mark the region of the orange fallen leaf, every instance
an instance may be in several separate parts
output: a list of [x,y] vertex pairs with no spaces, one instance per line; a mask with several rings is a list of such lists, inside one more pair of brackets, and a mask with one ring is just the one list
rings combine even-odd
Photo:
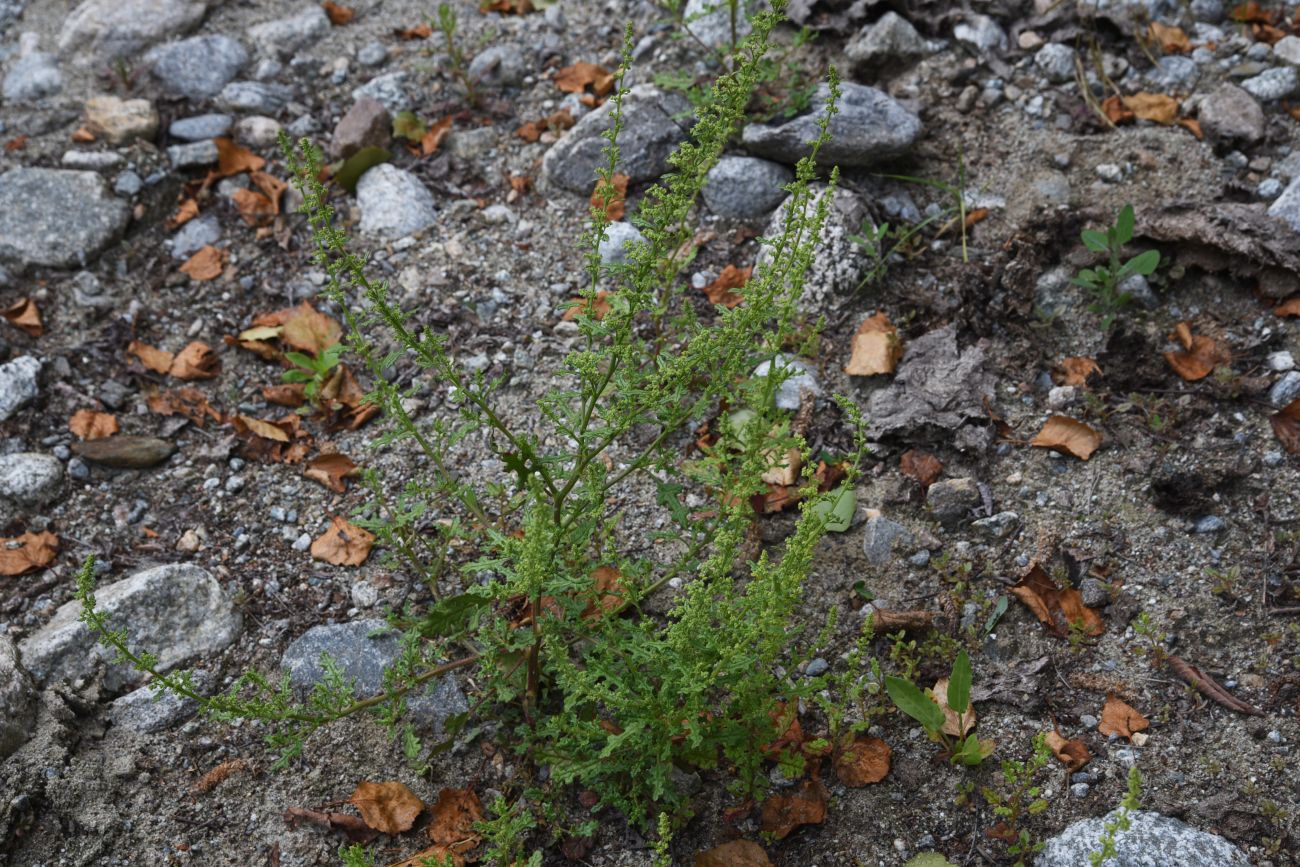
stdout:
[[1101,369],[1094,359],[1086,357],[1070,357],[1062,360],[1053,372],[1053,381],[1058,385],[1066,386],[1085,387],[1089,378],[1094,375],[1101,376]]
[[815,780],[805,780],[789,794],[774,794],[765,801],[762,809],[761,828],[778,840],[783,839],[801,825],[822,824],[826,818],[828,793],[822,784]]
[[483,821],[481,802],[473,790],[467,788],[461,789],[445,788],[440,791],[437,802],[431,808],[432,817],[427,833],[432,842],[446,846],[459,853],[473,849],[482,839],[474,829],[474,823]]
[[311,544],[310,552],[313,558],[338,566],[356,566],[366,562],[375,539],[373,534],[336,516],[331,519],[331,527]]
[[593,582],[594,598],[588,603],[581,616],[586,619],[592,619],[617,609],[628,595],[628,590],[624,576],[618,569],[610,566],[600,566],[591,573]]
[[1280,317],[1300,317],[1300,295],[1295,295],[1286,299],[1273,310],[1274,314]]
[[58,538],[51,532],[44,531],[37,533],[25,533],[15,538],[0,539],[0,576],[14,577],[49,565],[55,558],[59,542]]
[[40,314],[36,304],[30,297],[23,297],[11,306],[0,311],[0,317],[2,317],[12,325],[27,333],[30,337],[37,338],[43,335],[44,329]]
[[270,199],[263,194],[250,189],[237,189],[231,197],[241,217],[248,226],[268,225],[277,214],[277,209]]
[[542,119],[528,122],[524,124],[515,131],[515,135],[527,142],[537,142],[543,133],[549,130],[562,131],[571,128],[576,122],[569,108],[563,108]]
[[1126,703],[1113,695],[1108,695],[1101,714],[1098,731],[1107,736],[1114,734],[1132,740],[1132,734],[1149,728],[1149,721],[1136,710]]
[[897,329],[883,312],[879,312],[863,321],[852,340],[850,359],[843,372],[851,376],[869,376],[893,373],[903,353],[902,343]]
[[262,438],[284,443],[290,442],[292,436],[280,426],[264,420],[244,415],[238,415],[233,420],[238,433],[241,426],[247,432]]
[[596,97],[603,97],[612,91],[614,83],[614,76],[599,66],[585,62],[578,62],[558,70],[553,80],[559,90],[569,93],[583,93],[589,85]]
[[1300,397],[1290,403],[1276,414],[1270,416],[1270,422],[1276,436],[1288,453],[1293,455],[1300,454]]
[[203,393],[196,388],[186,386],[175,390],[155,391],[149,393],[146,399],[150,411],[163,416],[181,415],[189,419],[199,427],[203,427],[207,420],[221,422],[222,414],[212,407]]
[[753,271],[752,266],[741,268],[728,264],[714,281],[702,289],[711,304],[720,304],[732,310],[744,302],[744,296],[734,290],[741,289],[748,283]]
[[1194,118],[1181,117],[1176,120],[1177,125],[1181,126],[1191,132],[1197,140],[1203,140],[1204,136],[1202,128],[1199,120]]
[[422,23],[412,27],[401,29],[395,29],[393,32],[398,38],[405,41],[409,41],[429,38],[432,34],[432,27],[427,23]]
[[176,355],[168,371],[169,375],[187,381],[216,378],[220,371],[220,359],[208,345],[200,341],[194,341],[187,345],[181,352]]
[[616,173],[610,177],[609,186],[599,182],[591,195],[590,203],[593,215],[598,215],[603,206],[607,220],[612,221],[620,220],[625,216],[627,188],[630,179],[626,174]]
[[282,199],[284,192],[289,188],[287,183],[265,172],[259,171],[252,171],[249,178],[253,183],[271,203],[276,215],[280,213]]
[[1193,335],[1188,322],[1179,322],[1172,337],[1183,345],[1183,350],[1164,353],[1165,359],[1180,377],[1187,381],[1197,381],[1206,377],[1217,367],[1231,362],[1231,353],[1221,341],[1202,335]]
[[343,6],[336,3],[331,0],[324,0],[321,5],[332,25],[337,26],[345,25],[352,21],[355,15],[355,10],[349,7]]
[[693,867],[772,867],[772,863],[763,848],[757,843],[746,840],[734,840],[696,854]]
[[419,142],[419,152],[421,156],[430,156],[436,152],[445,136],[451,131],[454,121],[454,117],[449,115],[430,125]]
[[963,225],[968,229],[988,218],[991,212],[988,208],[977,208],[968,212]]
[[154,372],[164,374],[168,373],[172,366],[174,359],[174,354],[137,341],[132,341],[127,348],[127,354],[136,356],[145,368]]
[[586,315],[590,306],[590,315],[597,320],[602,320],[612,309],[608,299],[609,293],[604,290],[598,290],[595,297],[589,306],[587,298],[572,298],[572,305],[566,309],[562,317],[562,321],[572,321],[580,315]]
[[199,215],[200,209],[197,200],[190,196],[181,200],[174,215],[168,219],[166,226],[168,230],[175,230]]
[[96,134],[84,126],[78,128],[71,136],[72,141],[80,143],[90,143],[96,141]]
[[1158,22],[1150,22],[1148,33],[1151,40],[1158,44],[1165,54],[1184,53],[1190,52],[1192,48],[1190,40],[1181,27],[1165,25]]
[[1168,95],[1141,92],[1130,96],[1123,97],[1124,108],[1133,114],[1137,118],[1151,121],[1164,125],[1172,124],[1176,120],[1179,106],[1178,100]]
[[342,336],[342,328],[339,322],[333,318],[316,310],[310,303],[303,301],[297,307],[289,309],[283,320],[283,329],[278,337],[287,345],[318,357],[327,349],[339,343]]
[[1071,455],[1086,461],[1099,446],[1101,442],[1101,436],[1088,425],[1065,416],[1054,415],[1049,417],[1044,426],[1031,442],[1031,446],[1046,448],[1065,454]]
[[262,391],[263,397],[270,402],[279,405],[294,408],[303,406],[306,401],[305,390],[305,383],[284,383],[275,385],[263,386]]
[[4,143],[4,151],[7,153],[13,153],[24,148],[28,141],[28,136],[24,135],[19,135],[9,140]]
[[188,275],[195,281],[208,281],[220,276],[223,270],[226,256],[225,252],[211,245],[205,245],[180,266],[179,270]]
[[357,465],[346,455],[339,453],[319,454],[306,463],[303,475],[338,493],[343,493],[346,489],[344,482],[345,478],[357,475]]
[[224,137],[218,137],[214,139],[218,149],[218,166],[214,173],[217,178],[222,178],[245,172],[259,171],[265,166],[266,160],[228,138]]
[[357,785],[349,801],[359,811],[364,822],[374,830],[387,834],[399,834],[408,831],[413,827],[415,820],[424,809],[425,805],[406,785],[398,781],[390,781],[379,783],[364,781]]
[[69,422],[69,428],[72,433],[82,439],[87,440],[99,439],[110,436],[120,430],[117,420],[112,414],[85,409],[81,409],[74,413]]
[[1080,739],[1067,739],[1055,729],[1045,734],[1046,742],[1056,758],[1071,771],[1076,771],[1088,764],[1092,756],[1085,743]]
[[791,747],[800,748],[804,741],[804,733],[798,717],[798,704],[776,701],[768,716],[772,722],[772,731],[776,738],[760,747],[765,756],[771,760],[778,761]]
[[1091,636],[1101,635],[1105,626],[1099,613],[1083,604],[1081,592],[1072,587],[1061,590],[1041,566],[1035,563],[1018,584],[1011,588],[1011,592],[1051,631],[1059,636],[1068,636],[1072,627],[1081,629],[1084,634]]
[[506,14],[524,15],[536,11],[531,0],[480,0],[480,10],[484,12],[495,12]]
[[927,490],[940,476],[943,465],[937,457],[929,453],[915,449],[910,449],[902,454],[899,465],[900,471],[905,475],[916,480],[921,486],[923,490]]
[[891,749],[886,742],[877,737],[865,735],[856,735],[849,744],[841,749],[835,756],[835,773],[841,783],[850,788],[858,788],[879,782],[885,778],[889,772],[891,764]]

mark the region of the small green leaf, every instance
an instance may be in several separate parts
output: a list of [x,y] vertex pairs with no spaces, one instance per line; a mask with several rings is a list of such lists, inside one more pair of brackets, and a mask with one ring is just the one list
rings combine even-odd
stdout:
[[286,359],[298,367],[313,371],[317,369],[317,360],[306,354],[294,351],[285,353]]
[[392,122],[392,132],[394,137],[401,138],[414,142],[420,141],[425,134],[426,128],[423,122],[411,111],[402,111],[395,115]]
[[843,485],[824,496],[813,505],[813,512],[826,520],[825,529],[829,532],[844,532],[849,528],[856,509],[856,491],[850,487]]
[[900,710],[920,723],[927,732],[938,732],[944,724],[945,716],[939,705],[927,696],[914,684],[907,680],[892,675],[885,678],[887,692],[891,699]]
[[985,635],[991,634],[1000,619],[1008,609],[1009,601],[1009,597],[1005,594],[1000,596],[993,611],[986,622],[985,627]]
[[289,383],[297,383],[309,381],[313,379],[313,373],[299,369],[292,369],[284,372],[281,377],[282,382]]
[[428,612],[421,625],[421,632],[425,637],[432,638],[448,636],[464,630],[470,626],[473,615],[480,609],[492,603],[488,597],[467,593],[442,599]]
[[351,194],[355,194],[358,181],[365,172],[377,165],[387,162],[391,159],[391,153],[384,148],[369,146],[359,150],[341,164],[333,176],[334,181],[341,187]]
[[1158,250],[1149,250],[1129,260],[1124,267],[1125,272],[1139,274],[1145,276],[1152,274],[1159,264],[1161,256]]
[[941,854],[936,852],[923,852],[918,854],[905,863],[902,867],[956,867],[952,863]]
[[1108,239],[1105,233],[1095,230],[1086,230],[1081,233],[1081,239],[1087,248],[1094,252],[1103,253],[1108,251]]
[[972,681],[972,667],[967,653],[964,648],[958,655],[954,663],[947,690],[947,701],[950,708],[960,716],[966,713],[969,705],[970,689]]
[[1131,205],[1126,205],[1119,213],[1116,220],[1115,229],[1116,242],[1121,245],[1128,243],[1133,238],[1135,219],[1134,210]]

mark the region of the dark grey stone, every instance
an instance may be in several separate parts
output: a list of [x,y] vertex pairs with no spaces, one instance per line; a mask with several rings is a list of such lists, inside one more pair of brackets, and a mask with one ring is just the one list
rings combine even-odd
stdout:
[[1268,69],[1254,77],[1244,80],[1241,84],[1241,88],[1263,102],[1268,102],[1292,96],[1300,87],[1300,72],[1290,65]]
[[[161,694],[146,684],[116,699],[109,705],[108,714],[110,720],[117,726],[141,733],[152,733],[167,729],[193,716],[198,711],[198,703],[195,699],[185,698],[164,689]],[[201,674],[194,677],[193,681],[201,693],[209,678]]]
[[945,524],[953,524],[969,517],[971,510],[982,503],[982,496],[975,479],[961,478],[940,480],[931,485],[927,492],[926,503],[935,518]]
[[709,210],[716,215],[736,219],[755,219],[771,213],[786,197],[785,185],[793,180],[793,172],[781,164],[759,158],[729,155],[721,157],[716,165],[709,171],[702,195]]
[[114,197],[103,178],[93,172],[36,168],[15,168],[0,176],[0,259],[22,268],[33,266],[60,268],[83,267],[120,236],[128,223],[130,210],[128,205]]
[[176,233],[171,240],[172,258],[178,260],[186,259],[206,245],[216,244],[222,237],[220,222],[216,214],[208,213],[187,221]]
[[889,435],[906,434],[928,426],[953,433],[968,420],[987,421],[984,399],[993,397],[994,381],[985,368],[985,351],[978,343],[959,351],[954,324],[926,334],[907,344],[893,383],[888,387],[874,392],[869,398],[866,415],[870,422],[869,435],[876,438]]
[[1071,46],[1061,43],[1048,43],[1038,50],[1035,55],[1035,63],[1051,83],[1058,84],[1074,80],[1076,52]]
[[885,71],[900,64],[909,63],[924,56],[929,52],[929,46],[909,21],[891,10],[887,12],[877,21],[862,28],[845,47],[845,56],[852,62],[855,74],[867,74]]
[[234,122],[234,118],[227,114],[212,113],[177,119],[171,123],[168,129],[169,134],[174,138],[189,142],[201,141],[227,135]]
[[174,145],[167,148],[167,154],[173,169],[184,169],[209,166],[219,161],[219,152],[216,142],[210,139],[178,145]]
[[492,87],[511,87],[520,85],[528,71],[526,64],[526,55],[518,45],[493,45],[476,54],[469,64],[467,72],[473,81]]
[[[733,39],[731,14],[727,0],[688,0],[683,15],[693,36],[701,42],[714,48],[730,49]],[[736,19],[735,38],[737,43],[751,32],[750,16],[759,10],[761,4],[755,0],[742,0]]]
[[165,90],[174,95],[192,99],[205,99],[217,95],[225,85],[232,81],[248,61],[248,53],[239,41],[224,35],[206,35],[186,39],[160,48],[151,53],[153,75],[159,80]]
[[905,526],[881,516],[876,516],[867,520],[863,543],[864,556],[872,566],[884,566],[893,559],[895,546],[911,546],[914,537]]
[[6,103],[31,103],[58,94],[62,89],[62,76],[54,55],[36,50],[36,38],[25,33],[21,41],[23,54],[10,68],[0,89]]
[[284,85],[246,81],[236,81],[225,85],[216,101],[225,109],[231,111],[239,111],[270,115],[274,115],[284,108],[291,96],[291,90]]
[[[844,81],[837,112],[830,124],[831,139],[819,152],[819,161],[824,166],[867,167],[904,155],[921,132],[921,120],[896,100],[876,88]],[[812,99],[810,112],[788,121],[776,124],[746,124],[741,141],[752,153],[789,164],[794,164],[809,152],[809,142],[818,136],[817,123],[829,93],[825,85],[820,85]]]
[[[1107,867],[1248,867],[1250,861],[1244,853],[1226,839],[1194,828],[1178,820],[1147,811],[1136,811],[1129,814],[1130,830],[1115,833],[1116,856],[1106,861]],[[1037,867],[1076,867],[1090,863],[1090,853],[1100,850],[1100,841],[1105,833],[1105,824],[1115,816],[1114,812],[1104,817],[1085,819],[1072,824],[1059,834],[1047,841],[1045,847],[1034,862]]]

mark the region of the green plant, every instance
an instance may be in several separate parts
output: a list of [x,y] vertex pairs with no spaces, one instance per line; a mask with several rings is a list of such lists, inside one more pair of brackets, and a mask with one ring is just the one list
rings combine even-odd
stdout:
[[468,72],[468,62],[457,39],[458,20],[454,7],[446,2],[441,2],[438,7],[436,19],[426,17],[427,21],[442,33],[453,76],[460,82],[470,107],[477,108],[480,104],[480,96],[475,88],[473,79]]
[[1120,805],[1111,817],[1105,823],[1099,851],[1094,851],[1089,854],[1090,867],[1100,867],[1109,859],[1117,857],[1115,839],[1120,831],[1127,831],[1131,826],[1130,813],[1140,808],[1141,776],[1136,766],[1130,768],[1127,780],[1127,792]]
[[1092,292],[1095,300],[1090,310],[1103,316],[1102,326],[1105,331],[1111,327],[1118,313],[1131,299],[1129,293],[1120,291],[1119,287],[1128,278],[1135,275],[1147,276],[1153,274],[1161,261],[1158,250],[1147,250],[1120,263],[1124,248],[1133,238],[1135,219],[1133,207],[1127,204],[1118,214],[1114,224],[1104,230],[1083,230],[1080,238],[1089,251],[1108,255],[1107,264],[1081,270],[1072,282]]
[[304,383],[303,396],[312,408],[319,408],[323,392],[339,364],[341,355],[346,351],[342,344],[335,344],[324,349],[315,356],[305,352],[291,351],[285,353],[285,358],[295,367],[282,373],[282,381],[286,383]]
[[511,804],[499,793],[490,806],[493,818],[476,822],[473,827],[484,839],[486,846],[483,858],[488,862],[504,865],[519,865],[523,867],[541,867],[543,854],[540,850],[534,850],[525,861],[526,835],[536,827],[536,819],[525,803],[521,800]]
[[1051,759],[1051,751],[1042,733],[1034,738],[1031,755],[1026,760],[1003,760],[1001,764],[1001,783],[997,788],[983,787],[982,795],[999,821],[996,831],[989,834],[1008,843],[1008,854],[1016,857],[1018,865],[1023,865],[1027,857],[1043,849],[1043,842],[1037,841],[1023,825],[1024,818],[1042,813],[1050,804],[1040,796],[1041,788],[1033,782]]
[[[686,143],[672,156],[673,171],[647,192],[635,218],[647,241],[631,249],[627,264],[607,266],[598,254],[606,236],[632,35],[628,28],[586,245],[587,281],[578,316],[579,342],[563,364],[570,387],[553,391],[537,404],[538,417],[506,418],[494,396],[501,383],[459,366],[442,333],[396,305],[335,222],[328,192],[318,180],[320,153],[308,140],[285,152],[315,238],[314,260],[329,277],[324,293],[345,318],[348,350],[374,381],[367,400],[383,408],[391,426],[378,440],[383,447],[411,447],[423,461],[422,474],[399,488],[373,472],[364,477],[373,499],[356,518],[434,598],[428,608],[394,614],[404,651],[380,695],[357,699],[336,668],[304,703],[253,671],[225,694],[204,699],[184,674],[163,673],[95,608],[90,564],[78,579],[84,621],[105,643],[153,677],[154,684],[192,698],[218,717],[251,717],[271,724],[271,744],[288,762],[315,728],[352,713],[372,710],[397,731],[406,695],[450,671],[474,666],[480,704],[493,708],[520,754],[549,767],[553,785],[581,784],[643,828],[661,811],[680,821],[687,801],[674,784],[674,769],[728,767],[742,793],[759,794],[767,784],[763,745],[772,740],[773,706],[808,698],[809,686],[783,674],[799,664],[797,614],[815,548],[852,495],[865,449],[862,419],[851,402],[838,401],[858,440],[843,486],[819,494],[807,444],[793,433],[774,396],[792,370],[779,364],[769,376],[752,377],[756,363],[774,360],[793,332],[799,295],[830,200],[810,190],[840,88],[833,72],[819,134],[788,188],[793,201],[784,232],[770,239],[772,262],[746,284],[743,305],[702,318],[688,301],[681,251],[695,230],[690,218],[704,181],[745,110],[782,3],[756,17],[734,71],[719,78]],[[767,489],[761,476],[792,448],[805,458],[798,520],[778,559],[766,553],[739,569],[753,515],[750,497]],[[642,479],[653,486],[667,522],[640,549],[627,541],[620,504]],[[744,425],[724,425],[719,443],[699,460],[682,463],[679,442],[725,407],[753,412]],[[405,382],[423,373],[459,415],[415,422],[407,412]],[[458,449],[494,453],[509,472],[489,482],[462,475]],[[640,605],[675,578],[690,576],[666,616],[643,614]],[[685,503],[687,493],[708,496],[714,508],[694,512]],[[398,362],[415,368],[401,378],[390,376]],[[602,318],[594,314],[598,296],[609,305]],[[377,331],[394,347],[381,349]],[[454,737],[463,718],[448,723]]]
[[[886,689],[891,699],[898,708],[921,724],[930,739],[943,745],[945,752],[952,762],[972,766],[979,765],[995,748],[994,742],[968,733],[974,722],[969,698],[972,681],[972,670],[968,654],[963,649],[957,656],[943,696],[944,706],[934,699],[935,692],[931,690],[923,692],[911,680],[891,675],[885,678]],[[946,709],[955,715],[955,722],[948,717]]]

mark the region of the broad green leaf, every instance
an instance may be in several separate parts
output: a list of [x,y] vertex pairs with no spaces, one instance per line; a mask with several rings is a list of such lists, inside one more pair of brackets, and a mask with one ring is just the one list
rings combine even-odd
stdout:
[[384,148],[369,146],[358,151],[342,163],[333,176],[334,181],[350,194],[355,194],[357,184],[362,175],[368,170],[391,159],[391,153]]
[[972,676],[971,664],[967,653],[964,648],[958,655],[954,663],[947,690],[947,698],[948,706],[959,715],[965,714],[968,709]]
[[419,142],[427,131],[424,124],[413,112],[403,111],[394,115],[392,123],[392,132],[394,137],[401,138],[414,142]]
[[945,716],[938,704],[928,697],[914,684],[904,679],[892,675],[886,677],[886,689],[891,699],[900,710],[917,721],[928,732],[934,733],[940,731],[945,721]]
[[294,383],[307,382],[313,379],[313,374],[307,371],[299,369],[292,369],[284,372],[281,377],[282,382],[289,383]]
[[918,854],[905,863],[902,867],[956,867],[940,853],[934,852],[923,852]]
[[1149,250],[1129,260],[1124,267],[1125,271],[1146,276],[1151,274],[1156,270],[1161,258],[1158,250]]
[[1120,212],[1116,219],[1115,230],[1117,242],[1122,245],[1127,243],[1133,238],[1135,218],[1134,211],[1132,205],[1126,205]]
[[300,352],[293,351],[285,353],[285,358],[296,366],[314,371],[316,368],[316,360],[310,356]]
[[1093,252],[1103,253],[1108,251],[1108,239],[1105,233],[1097,230],[1086,230],[1081,233],[1081,238],[1086,247]]
[[829,532],[844,532],[849,528],[856,509],[856,490],[842,484],[841,486],[817,501],[813,507],[814,513],[826,520],[825,528]]
[[1004,615],[1008,608],[1009,602],[1009,597],[1004,594],[999,599],[985,624],[985,635],[991,634],[1000,618]]

